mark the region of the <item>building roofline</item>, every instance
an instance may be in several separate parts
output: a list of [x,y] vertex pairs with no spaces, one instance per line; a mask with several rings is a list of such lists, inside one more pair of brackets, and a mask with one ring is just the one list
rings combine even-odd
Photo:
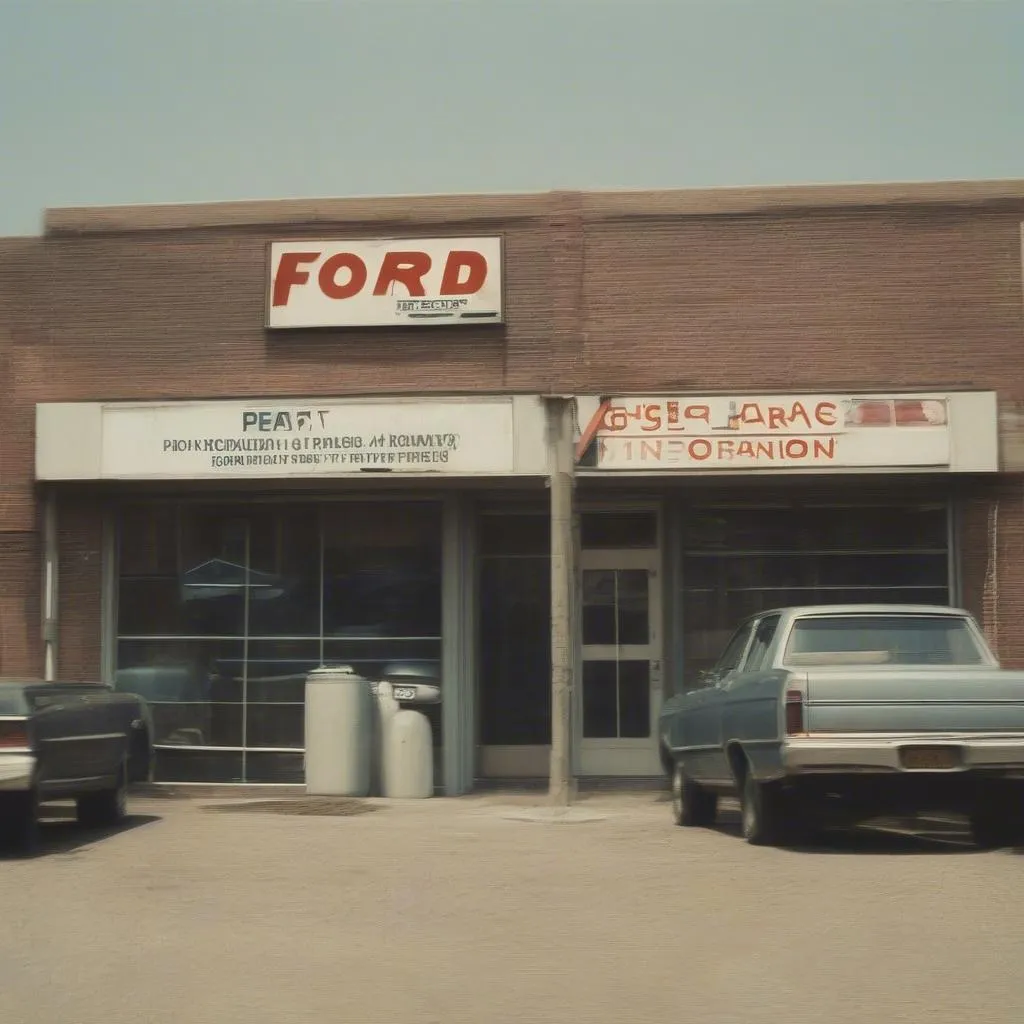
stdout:
[[1024,179],[826,184],[679,189],[401,196],[257,200],[202,203],[51,208],[44,213],[45,235],[68,235],[275,226],[440,224],[504,222],[572,214],[588,220],[772,214],[800,211],[863,208],[1024,206]]

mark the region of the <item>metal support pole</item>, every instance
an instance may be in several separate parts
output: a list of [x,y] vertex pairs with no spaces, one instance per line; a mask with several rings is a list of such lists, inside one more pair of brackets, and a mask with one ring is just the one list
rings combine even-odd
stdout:
[[43,514],[43,575],[42,598],[42,633],[44,653],[44,678],[47,682],[56,680],[58,668],[57,661],[58,587],[58,545],[56,496],[52,488],[46,492]]
[[572,755],[572,700],[574,665],[573,611],[575,570],[573,521],[575,401],[567,397],[551,397],[547,403],[549,435],[551,527],[551,637],[552,709],[549,795],[551,803],[557,806],[569,806],[573,796]]

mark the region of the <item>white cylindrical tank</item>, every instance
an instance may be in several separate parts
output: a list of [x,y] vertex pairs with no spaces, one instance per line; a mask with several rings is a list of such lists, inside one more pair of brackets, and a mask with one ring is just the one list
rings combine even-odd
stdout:
[[317,668],[307,676],[305,710],[305,770],[306,790],[309,795],[364,797],[370,796],[373,717],[371,683],[346,666]]
[[370,685],[375,699],[376,711],[374,723],[371,759],[371,794],[377,796],[385,796],[384,773],[384,738],[390,728],[390,724],[394,716],[400,709],[399,702],[393,698],[391,684],[386,681],[379,681]]
[[431,725],[425,714],[411,710],[400,710],[390,715],[383,730],[382,743],[382,771],[383,795],[388,798],[409,799],[421,799],[433,796],[433,749]]

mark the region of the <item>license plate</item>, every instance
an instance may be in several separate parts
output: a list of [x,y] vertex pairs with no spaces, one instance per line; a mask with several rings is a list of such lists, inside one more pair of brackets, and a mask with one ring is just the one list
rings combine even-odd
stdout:
[[923,746],[921,747],[909,747],[901,749],[901,756],[903,767],[908,769],[929,770],[955,769],[959,764],[960,760],[958,748],[937,746],[931,747]]
[[392,696],[397,700],[414,700],[417,695],[417,691],[415,687],[407,686],[394,686],[392,690]]

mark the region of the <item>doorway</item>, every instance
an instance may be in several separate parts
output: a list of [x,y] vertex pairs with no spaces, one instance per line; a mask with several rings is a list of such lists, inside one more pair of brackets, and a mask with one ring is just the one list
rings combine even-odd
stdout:
[[585,776],[657,776],[661,772],[655,741],[657,717],[662,699],[662,610],[661,553],[657,540],[657,512],[647,512],[654,525],[653,544],[641,547],[588,547],[588,540],[596,531],[587,528],[588,513],[581,516],[580,595],[580,669],[576,715],[577,772]]

